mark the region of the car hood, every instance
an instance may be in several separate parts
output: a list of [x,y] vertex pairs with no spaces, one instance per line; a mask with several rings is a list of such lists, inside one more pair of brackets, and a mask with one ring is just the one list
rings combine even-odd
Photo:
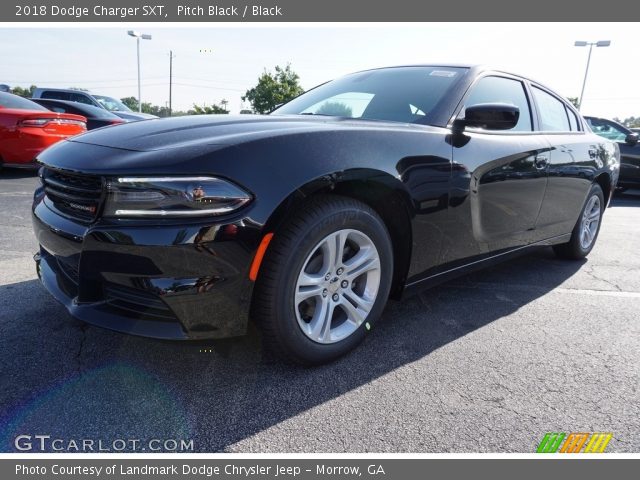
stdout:
[[72,142],[82,143],[141,152],[208,145],[232,145],[263,138],[294,133],[302,133],[322,130],[376,128],[388,128],[393,125],[399,128],[416,127],[406,124],[357,120],[334,117],[313,116],[255,115],[198,115],[129,123],[105,129],[96,130],[73,138]]

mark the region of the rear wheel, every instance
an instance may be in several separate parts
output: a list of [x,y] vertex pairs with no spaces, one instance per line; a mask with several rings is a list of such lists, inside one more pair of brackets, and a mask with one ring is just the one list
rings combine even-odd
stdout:
[[587,256],[594,247],[599,231],[604,210],[605,205],[603,192],[599,185],[593,184],[584,205],[579,218],[574,228],[569,242],[564,244],[556,245],[553,247],[556,254],[561,258],[574,259],[581,259]]
[[393,262],[391,242],[386,227],[374,210],[362,203],[345,197],[333,196],[318,196],[305,204],[274,236],[259,272],[253,303],[253,317],[262,327],[265,347],[287,360],[303,364],[318,364],[330,361],[353,349],[360,342],[381,314],[389,294]]

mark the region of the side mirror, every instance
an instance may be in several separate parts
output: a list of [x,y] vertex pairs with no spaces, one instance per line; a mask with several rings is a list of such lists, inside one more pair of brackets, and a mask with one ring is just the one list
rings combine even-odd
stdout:
[[627,135],[624,142],[631,146],[635,146],[638,143],[639,139],[639,134],[637,133],[631,133]]
[[454,130],[462,131],[466,127],[472,127],[490,130],[508,130],[513,128],[517,125],[519,118],[519,108],[515,105],[499,103],[491,104],[477,104],[465,108],[465,117],[454,120]]

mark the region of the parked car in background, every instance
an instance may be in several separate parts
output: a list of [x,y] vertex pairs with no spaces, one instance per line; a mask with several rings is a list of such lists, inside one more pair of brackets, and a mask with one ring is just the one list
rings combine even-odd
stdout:
[[34,98],[32,101],[52,111],[60,113],[69,113],[84,116],[87,120],[87,129],[92,130],[101,127],[126,123],[125,120],[102,108],[97,107],[80,103],[60,100]]
[[612,120],[589,116],[584,116],[585,119],[594,133],[615,142],[619,145],[621,158],[620,173],[618,181],[618,189],[623,191],[628,188],[640,188],[640,154],[639,133],[620,124]]
[[398,298],[405,291],[426,287],[536,247],[553,246],[559,257],[582,260],[595,245],[602,219],[617,180],[620,152],[615,144],[592,133],[576,109],[560,95],[526,78],[480,67],[433,65],[375,69],[348,75],[308,91],[268,115],[199,115],[139,122],[93,131],[47,150],[40,157],[42,186],[34,192],[33,225],[40,250],[35,258],[42,283],[77,319],[124,332],[168,339],[198,339],[244,335],[250,317],[262,328],[265,347],[291,361],[307,364],[325,363],[353,349],[375,326],[389,297]]
[[640,133],[640,128],[631,128],[630,130],[634,132],[635,133]]
[[36,88],[32,96],[37,98],[63,100],[90,105],[107,110],[128,121],[134,121],[158,118],[157,116],[133,111],[118,99],[103,95],[94,94],[80,90],[68,89],[46,88]]
[[86,131],[86,118],[82,116],[64,113],[53,112],[27,99],[5,92],[0,92],[0,166],[28,168],[36,168],[35,158],[41,151],[59,141]]

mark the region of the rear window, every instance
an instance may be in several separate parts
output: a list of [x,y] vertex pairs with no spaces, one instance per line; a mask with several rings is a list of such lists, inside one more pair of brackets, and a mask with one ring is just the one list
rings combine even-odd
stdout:
[[0,92],[0,107],[4,108],[19,109],[32,110],[47,111],[47,109],[29,100],[19,96],[7,93]]
[[569,119],[570,126],[572,131],[580,131],[579,124],[576,115],[568,108],[567,107],[567,112]]
[[62,101],[58,101],[47,99],[37,101],[41,104],[53,111],[60,113],[67,113],[80,115],[88,117],[88,118],[110,120],[120,118],[103,109],[89,105],[78,105],[78,103],[67,104]]

